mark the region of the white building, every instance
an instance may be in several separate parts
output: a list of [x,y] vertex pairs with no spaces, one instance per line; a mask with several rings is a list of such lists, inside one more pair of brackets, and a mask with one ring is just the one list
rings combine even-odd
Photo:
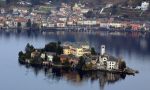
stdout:
[[56,26],[57,24],[57,27],[65,27],[66,25],[66,23],[64,22],[57,22]]
[[110,56],[108,60],[107,61],[107,70],[118,69],[118,62],[116,58],[115,60],[115,58],[111,56],[111,58]]
[[5,9],[3,7],[0,11],[1,14],[4,14],[5,13]]
[[81,8],[81,13],[86,13],[91,10],[87,8],[83,8],[82,10]]
[[97,25],[97,21],[95,20],[80,20],[76,23],[79,25]]
[[0,28],[3,27],[4,27],[4,23],[1,23],[0,21]]
[[67,21],[67,25],[74,25],[74,22],[72,21]]
[[60,17],[59,20],[60,21],[66,22],[67,21],[67,17]]
[[102,69],[111,70],[117,70],[118,68],[119,63],[118,62],[117,58],[114,57],[106,54],[105,49],[105,45],[102,45],[101,48],[101,54],[99,58],[99,62],[98,60],[99,63],[97,63],[99,69],[99,67],[103,67],[100,69],[104,68]]
[[55,27],[55,24],[53,23],[48,22],[47,25],[48,23],[47,27]]
[[116,28],[120,28],[124,26],[123,25],[122,23],[109,23],[109,26]]
[[141,10],[145,11],[148,10],[149,6],[149,2],[145,2],[147,1],[143,2],[142,2],[141,6]]
[[100,27],[105,28],[109,28],[110,27],[108,23],[104,22],[100,22]]
[[53,61],[53,57],[57,54],[52,52],[48,52],[46,54],[47,56],[47,60],[51,62]]
[[42,53],[41,56],[42,59],[45,59],[46,55],[45,53]]

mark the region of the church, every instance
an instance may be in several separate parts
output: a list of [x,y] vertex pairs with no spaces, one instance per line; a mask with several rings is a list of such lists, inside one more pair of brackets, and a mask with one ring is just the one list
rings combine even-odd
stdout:
[[107,54],[105,50],[105,45],[101,45],[101,47],[99,59],[97,62],[97,68],[99,69],[112,70],[118,70],[119,68],[119,63],[118,59],[114,57]]

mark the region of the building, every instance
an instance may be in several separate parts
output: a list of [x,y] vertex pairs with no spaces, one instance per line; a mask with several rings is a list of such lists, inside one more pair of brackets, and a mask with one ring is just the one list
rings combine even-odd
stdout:
[[142,26],[140,24],[132,23],[134,24],[130,24],[132,30],[140,30]]
[[59,16],[59,21],[67,22],[65,21],[67,21],[67,17],[63,17]]
[[106,22],[100,22],[100,27],[103,28],[109,28],[110,27],[108,23]]
[[69,46],[64,46],[63,49],[63,53],[66,55],[70,55],[71,53],[71,48],[70,50]]
[[80,11],[81,10],[80,6],[76,3],[75,4],[72,8],[73,8],[73,11]]
[[1,8],[0,11],[1,14],[4,14],[5,13],[5,9],[3,8]]
[[45,61],[52,62],[53,61],[53,57],[57,54],[56,53],[50,52],[46,52],[41,54],[41,58]]
[[95,20],[80,20],[76,22],[78,23],[76,24],[81,25],[97,25],[97,21]]
[[4,23],[1,23],[0,21],[0,28],[3,27],[4,27]]
[[99,57],[98,63],[97,64],[97,68],[100,69],[113,70],[117,70],[119,67],[119,63],[118,59],[114,57],[107,54],[106,55],[105,49],[105,45],[102,45],[101,48],[101,53]]
[[47,25],[47,27],[55,27],[55,24],[50,22],[48,22]]
[[45,59],[46,58],[46,54],[44,53],[42,53],[41,56],[42,59]]
[[17,17],[14,22],[14,26],[17,27],[18,27],[18,23],[20,23],[22,28],[25,27],[26,27],[26,25],[28,21],[29,20],[23,17]]
[[82,56],[84,57],[86,65],[93,64],[91,65],[96,65],[98,60],[98,57],[100,56],[96,55],[86,55]]
[[68,20],[67,23],[67,25],[74,25],[74,22],[70,20]]
[[61,21],[58,21],[56,25],[58,26],[56,27],[65,27],[66,25],[66,23]]
[[32,52],[31,54],[31,58],[39,57],[40,56],[40,52],[36,50],[37,51]]
[[76,43],[65,43],[63,46],[63,53],[66,55],[70,55],[70,54],[74,55],[78,57],[83,56],[85,54],[91,54],[90,47],[90,46],[84,43],[78,43],[80,42]]
[[81,13],[86,13],[91,10],[88,8],[82,8],[81,11]]
[[8,27],[14,27],[14,21],[12,20],[6,20],[5,23]]
[[145,11],[148,10],[149,6],[149,2],[143,1],[145,2],[142,2],[141,6],[141,10]]
[[121,28],[125,26],[121,23],[115,23],[113,22],[108,24],[110,25],[108,26],[116,28]]
[[48,61],[52,62],[53,61],[53,57],[57,54],[56,53],[50,52],[46,52],[47,58]]
[[117,70],[118,69],[118,65],[119,63],[117,59],[111,56],[109,56],[107,62],[107,70],[112,70],[113,69]]
[[77,65],[79,61],[79,58],[74,56],[75,55],[68,55],[62,54],[61,53],[60,58],[61,63],[65,63],[66,60],[68,60],[69,64],[73,65]]

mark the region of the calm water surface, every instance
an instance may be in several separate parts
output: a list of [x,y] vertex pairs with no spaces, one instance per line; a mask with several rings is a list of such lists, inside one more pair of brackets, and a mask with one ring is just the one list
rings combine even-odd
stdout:
[[[15,32],[2,32],[1,30],[0,35],[0,90],[71,90],[126,90],[150,90],[150,83],[149,85],[150,79],[150,36],[145,34],[133,33],[118,33],[98,32],[88,33],[66,32],[68,33],[60,32],[52,32],[47,34],[43,33],[42,34],[38,33],[24,32],[19,33]],[[44,47],[45,44],[53,41],[59,41],[64,42],[68,41],[73,42],[88,42],[91,47],[95,47],[98,52],[101,44],[105,44],[107,48],[107,52],[113,55],[118,57],[122,57],[126,62],[128,66],[140,71],[140,73],[133,76],[125,76],[102,72],[92,72],[83,74],[79,72],[62,70],[60,69],[41,69],[20,65],[18,62],[18,51],[23,50],[27,43],[32,43],[36,48]]]

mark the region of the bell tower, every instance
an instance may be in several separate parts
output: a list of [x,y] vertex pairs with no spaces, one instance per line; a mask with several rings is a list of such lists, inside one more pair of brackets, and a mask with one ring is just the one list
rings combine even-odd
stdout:
[[101,45],[101,55],[104,55],[105,53],[105,45]]

